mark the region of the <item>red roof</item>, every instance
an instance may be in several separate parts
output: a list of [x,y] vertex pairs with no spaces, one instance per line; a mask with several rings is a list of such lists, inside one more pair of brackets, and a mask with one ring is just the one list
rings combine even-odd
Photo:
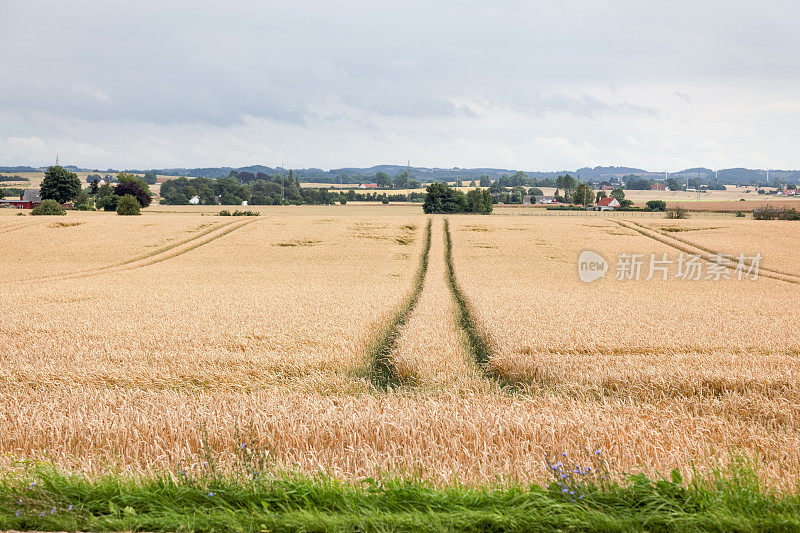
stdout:
[[364,183],[366,184],[362,184],[361,187],[366,188],[377,188],[377,184],[375,183]]
[[600,206],[610,206],[611,203],[616,200],[615,198],[611,197],[607,198],[602,198],[598,200],[597,205]]

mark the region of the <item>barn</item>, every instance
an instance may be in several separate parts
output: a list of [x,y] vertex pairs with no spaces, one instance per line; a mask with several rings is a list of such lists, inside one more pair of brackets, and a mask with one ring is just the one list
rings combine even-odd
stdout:
[[32,209],[42,203],[41,202],[40,191],[31,189],[25,189],[18,200],[14,199],[10,200],[0,199],[0,207],[24,209]]

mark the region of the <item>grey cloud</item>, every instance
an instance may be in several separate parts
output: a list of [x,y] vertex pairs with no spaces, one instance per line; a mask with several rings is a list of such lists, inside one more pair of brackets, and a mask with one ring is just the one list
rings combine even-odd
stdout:
[[[498,0],[376,2],[278,1],[234,0],[223,3],[142,0],[137,2],[76,0],[72,2],[5,0],[0,6],[4,28],[0,59],[6,81],[0,89],[0,136],[32,135],[45,139],[70,133],[70,122],[97,124],[151,124],[175,136],[176,147],[200,126],[239,136],[249,117],[314,136],[321,145],[327,142],[320,132],[343,127],[355,138],[365,134],[384,139],[422,119],[473,147],[480,145],[480,134],[452,130],[470,120],[481,132],[491,119],[458,102],[486,101],[540,120],[555,115],[577,119],[572,136],[594,130],[597,121],[623,117],[649,124],[650,131],[679,97],[687,107],[697,102],[692,87],[743,88],[754,94],[800,84],[797,54],[800,38],[794,27],[800,16],[800,2],[765,0],[756,6],[742,0],[678,1],[654,4],[634,0],[546,2]],[[510,147],[530,136],[552,136],[542,131],[513,132],[507,127]],[[336,150],[304,143],[306,150],[330,153]],[[104,147],[104,138],[79,140]],[[40,127],[42,115],[49,117],[50,128]],[[189,148],[180,157],[195,157]],[[639,86],[651,87],[631,96]],[[715,117],[729,112],[721,107]]]

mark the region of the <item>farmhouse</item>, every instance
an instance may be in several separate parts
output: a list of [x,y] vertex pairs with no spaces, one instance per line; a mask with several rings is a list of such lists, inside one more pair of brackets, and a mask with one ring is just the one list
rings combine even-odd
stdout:
[[651,183],[651,190],[655,190],[664,191],[666,190],[666,186],[665,183],[656,181]]
[[542,204],[546,205],[555,204],[559,203],[555,196],[548,196],[537,195],[535,198],[535,204]]
[[619,202],[616,198],[611,197],[607,198],[602,198],[598,200],[597,205],[597,210],[602,211],[610,210],[614,210],[615,208],[621,206]]
[[41,202],[40,191],[31,189],[28,189],[23,191],[19,199],[7,200],[0,199],[0,207],[27,209],[32,209],[42,203]]
[[377,189],[377,184],[375,183],[366,183],[364,184],[360,184],[359,187],[361,189]]

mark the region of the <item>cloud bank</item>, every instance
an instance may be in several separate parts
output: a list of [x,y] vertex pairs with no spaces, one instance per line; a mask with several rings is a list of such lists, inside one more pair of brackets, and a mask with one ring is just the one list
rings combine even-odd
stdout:
[[800,11],[798,2],[678,1],[658,5],[629,1],[578,0],[560,3],[501,0],[497,2],[186,2],[64,2],[0,0],[4,28],[0,59],[5,74],[0,84],[0,164],[45,164],[56,157],[81,166],[134,168],[263,164],[327,168],[403,162],[428,166],[489,166],[546,170],[605,164],[626,164],[655,170],[694,166],[800,168],[796,132],[800,109],[799,34],[794,30]]

